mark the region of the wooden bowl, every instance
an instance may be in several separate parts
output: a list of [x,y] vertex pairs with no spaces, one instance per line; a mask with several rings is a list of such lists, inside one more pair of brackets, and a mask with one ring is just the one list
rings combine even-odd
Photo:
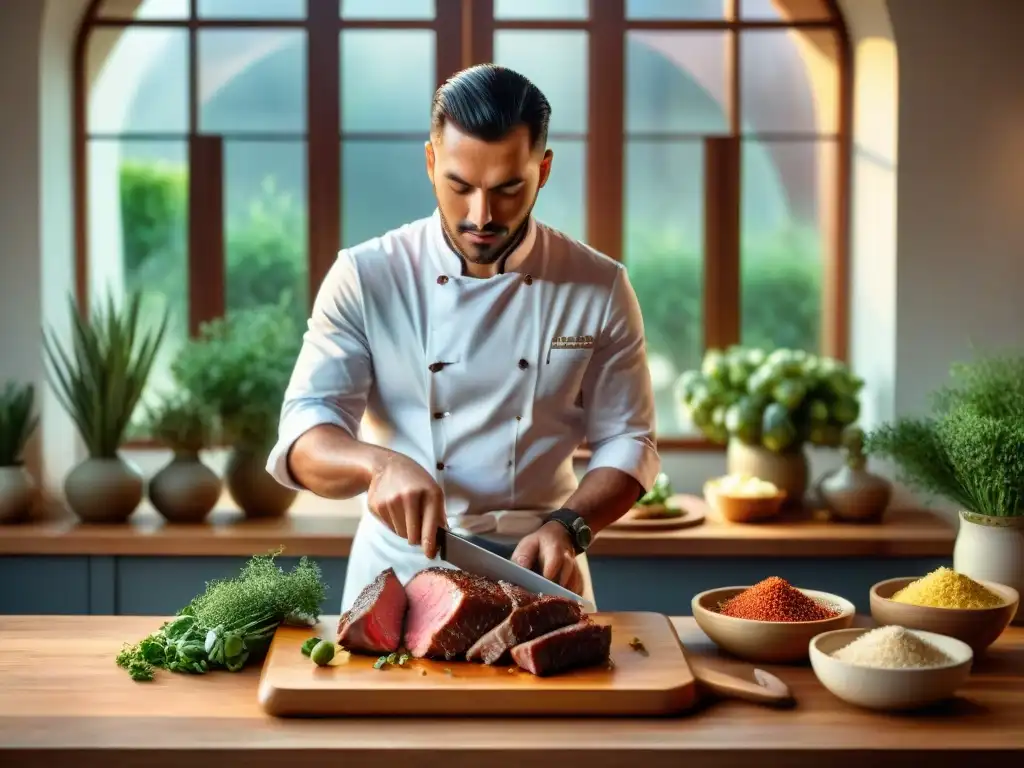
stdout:
[[699,626],[716,645],[735,656],[751,662],[772,663],[792,663],[806,660],[810,641],[816,635],[832,630],[848,628],[855,618],[855,606],[844,598],[828,593],[806,589],[799,590],[809,597],[829,602],[841,611],[836,617],[817,621],[801,622],[769,622],[735,618],[717,613],[718,605],[750,587],[737,586],[714,589],[697,594],[691,601],[692,613]]
[[852,628],[822,633],[811,640],[809,651],[811,666],[820,683],[835,696],[849,703],[874,710],[895,711],[918,709],[954,697],[969,677],[974,654],[969,645],[954,638],[939,634],[917,630],[909,630],[921,639],[937,647],[954,660],[948,665],[923,668],[875,668],[856,665],[836,659],[831,654],[871,629],[869,628]]
[[969,609],[943,608],[905,604],[890,599],[896,592],[919,577],[899,577],[878,582],[870,589],[870,607],[872,618],[880,625],[890,624],[949,636],[960,640],[970,646],[975,654],[980,654],[997,639],[1013,619],[1019,604],[1019,593],[1011,587],[991,582],[978,580],[982,585],[1004,598],[1004,604],[993,608]]
[[735,523],[749,523],[760,522],[778,516],[787,497],[785,492],[781,491],[771,496],[735,496],[719,493],[716,489],[713,481],[708,481],[704,486],[704,497],[709,507],[715,511],[725,520]]

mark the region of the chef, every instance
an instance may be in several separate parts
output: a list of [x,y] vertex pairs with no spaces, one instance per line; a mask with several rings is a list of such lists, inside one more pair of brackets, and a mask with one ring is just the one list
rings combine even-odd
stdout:
[[[640,308],[623,265],[533,218],[532,210],[552,170],[553,154],[546,144],[551,107],[542,92],[520,73],[493,65],[481,65],[460,72],[439,88],[433,100],[425,166],[438,203],[434,214],[341,251],[320,287],[283,404],[277,441],[266,469],[283,485],[335,500],[365,494],[366,509],[353,540],[341,610],[384,569],[392,566],[403,583],[422,568],[439,565],[437,527],[461,533],[595,602],[584,553],[594,535],[624,514],[652,485],[660,467],[654,436],[655,416]],[[571,458],[584,439],[593,452],[585,476],[578,482]]]

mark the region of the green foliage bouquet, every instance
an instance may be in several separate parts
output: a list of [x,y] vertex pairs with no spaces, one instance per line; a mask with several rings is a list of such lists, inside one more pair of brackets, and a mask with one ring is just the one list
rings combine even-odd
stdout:
[[172,372],[176,380],[198,401],[208,405],[217,413],[224,436],[234,447],[258,453],[268,450],[275,439],[281,404],[301,343],[301,334],[286,303],[235,311],[226,317],[204,324],[198,337],[187,344],[172,364]]
[[901,481],[924,492],[944,497],[970,512],[993,517],[1024,516],[1024,358],[992,356],[969,363],[957,363],[952,366],[949,381],[931,396],[932,414],[924,418],[902,418],[868,433],[864,444],[870,454],[891,459],[898,467]]
[[0,392],[0,467],[20,466],[22,459],[22,453],[31,435],[38,423],[38,416],[34,414],[35,389],[32,384],[20,384],[9,380]]
[[856,421],[860,413],[859,396],[864,382],[839,361],[798,350],[777,349],[770,352],[736,345],[724,351],[712,349],[706,353],[700,370],[685,371],[677,382],[677,395],[690,418],[706,437],[722,445],[735,438],[747,445],[764,447],[777,453],[798,449],[807,443],[831,447],[840,445],[844,428]]

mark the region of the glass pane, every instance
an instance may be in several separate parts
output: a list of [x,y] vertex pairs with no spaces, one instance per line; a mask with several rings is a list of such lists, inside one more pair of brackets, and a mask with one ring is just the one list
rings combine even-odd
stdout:
[[626,133],[677,134],[721,134],[729,131],[731,110],[728,81],[729,64],[728,33],[709,31],[678,32],[664,31],[636,31],[626,33]]
[[431,101],[436,87],[435,32],[428,30],[346,30],[341,33],[341,115],[343,132],[423,132],[425,141],[429,127]]
[[741,205],[741,283],[742,343],[755,346],[797,348],[817,352],[820,348],[822,301],[822,266],[835,237],[836,163],[835,142],[767,142],[748,140],[743,142],[741,166],[743,181]]
[[740,8],[741,19],[779,21],[783,22],[813,20],[826,20],[832,17],[825,0],[742,0]]
[[340,13],[343,18],[350,19],[433,19],[436,13],[435,6],[435,0],[388,0],[384,2],[380,0],[340,0]]
[[587,132],[588,76],[588,33],[584,31],[557,31],[501,30],[494,33],[494,63],[517,70],[532,80],[548,99],[552,108],[549,132],[582,133]]
[[554,152],[552,171],[546,186],[540,190],[534,210],[535,217],[542,222],[579,240],[584,240],[586,235],[586,155],[587,143],[583,140],[566,140],[552,139],[547,146]]
[[494,0],[494,17],[499,20],[506,19],[587,19],[589,15],[589,0]]
[[94,29],[89,33],[86,55],[88,91],[88,132],[95,134],[140,134],[153,133],[170,134],[187,132],[189,123],[188,72],[188,31],[184,28],[151,28],[127,27]]
[[838,37],[832,30],[787,29],[783,30],[749,30],[741,33],[741,66],[740,101],[744,132],[750,133],[795,132],[812,134],[834,134],[838,127],[839,61]]
[[143,398],[149,403],[154,393],[167,392],[171,388],[170,363],[188,335],[188,151],[186,141],[112,140],[91,140],[88,146],[87,210],[90,295],[97,298],[106,297],[108,290],[141,291],[143,295],[143,323],[157,322],[164,311],[171,313],[167,337],[155,363]]
[[703,318],[702,297],[703,275],[704,199],[703,144],[699,141],[663,141],[627,140],[625,157],[624,233],[625,238],[623,259],[642,308],[648,347],[648,359],[653,381],[659,434],[666,436],[693,433],[694,429],[679,407],[674,392],[675,381],[684,371],[700,366],[703,347]]
[[302,19],[306,17],[306,0],[198,0],[197,7],[198,18],[225,19]]
[[262,142],[238,140],[224,142],[224,205],[225,209],[226,309],[231,311],[277,303],[286,294],[296,320],[303,326],[308,316],[307,160],[305,143],[298,141]]
[[306,129],[306,32],[299,30],[216,29],[198,31],[199,129],[208,133],[304,133]]
[[141,20],[152,19],[167,20],[188,19],[189,13],[190,0],[102,0],[97,10],[97,16],[101,18],[121,18]]
[[342,144],[342,247],[351,247],[409,222],[430,216],[436,208],[436,199],[426,173],[424,142],[416,140],[344,140]]
[[698,20],[721,20],[727,18],[731,0],[626,0],[626,18],[631,20],[658,19],[679,20],[683,19]]

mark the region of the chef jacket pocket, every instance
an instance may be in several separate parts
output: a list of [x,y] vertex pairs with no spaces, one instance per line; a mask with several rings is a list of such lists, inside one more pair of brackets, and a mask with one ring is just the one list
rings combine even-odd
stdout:
[[566,349],[554,348],[547,351],[544,359],[539,367],[538,399],[557,408],[580,408],[584,406],[581,395],[584,376],[593,354],[593,348],[578,348]]

